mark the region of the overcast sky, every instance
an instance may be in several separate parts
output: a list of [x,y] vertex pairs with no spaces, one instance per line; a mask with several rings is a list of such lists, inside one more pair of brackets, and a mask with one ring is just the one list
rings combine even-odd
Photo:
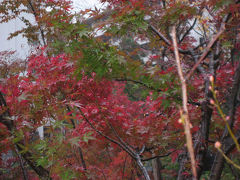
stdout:
[[[0,24],[0,51],[13,50],[15,51],[16,50],[20,57],[25,58],[28,54],[30,49],[29,48],[27,44],[27,40],[21,36],[18,36],[10,40],[7,40],[7,38],[9,35],[9,34],[21,29],[23,27],[23,23],[18,19],[17,19],[9,22],[8,23]],[[95,8],[95,5],[97,8],[101,8],[104,6],[98,1],[100,0],[72,0],[73,2],[74,11],[77,12],[80,10],[88,9],[91,8]],[[3,0],[0,0],[0,4],[1,2]]]
[[97,8],[101,8],[102,6],[102,5],[99,0],[71,0],[73,1],[73,5],[76,11],[81,10],[92,8],[94,8],[96,6]]

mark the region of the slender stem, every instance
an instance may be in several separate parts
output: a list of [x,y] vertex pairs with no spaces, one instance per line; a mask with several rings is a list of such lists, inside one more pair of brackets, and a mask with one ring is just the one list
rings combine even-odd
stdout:
[[183,112],[181,116],[184,122],[184,126],[187,144],[187,147],[190,155],[192,171],[193,173],[194,179],[197,179],[197,174],[195,158],[193,146],[192,137],[190,129],[190,124],[188,111],[187,104],[187,90],[185,78],[184,78],[181,65],[179,53],[177,44],[176,31],[176,26],[173,26],[172,29],[171,34],[173,42],[174,51],[175,57],[176,62],[179,76],[181,82],[182,94],[182,100]]
[[[36,21],[38,23],[37,20],[38,17],[36,16],[38,16],[34,7],[31,1],[32,0],[28,0],[28,3],[32,11]],[[39,25],[39,29],[41,34],[42,42],[43,40],[43,45],[46,46],[46,42],[45,38],[44,31],[41,24],[38,24]]]
[[128,155],[126,155],[123,166],[122,175],[122,179],[124,179],[124,176],[126,164]]
[[24,166],[24,163],[22,158],[21,155],[20,155],[18,150],[16,146],[15,145],[16,149],[15,147],[16,151],[16,153],[19,159],[20,164],[22,171],[24,180],[28,180],[28,178],[26,170]]
[[207,46],[205,51],[204,52],[201,56],[200,58],[190,71],[186,77],[186,81],[187,80],[191,77],[193,73],[200,64],[205,58],[209,52],[210,52],[211,48],[218,39],[223,32],[224,32],[225,28],[225,24],[224,21],[221,25],[219,32],[214,36]]
[[218,150],[226,160],[228,163],[232,165],[236,168],[240,170],[240,166],[236,164],[229,158],[228,158],[220,148],[217,148]]
[[214,105],[217,107],[217,111],[218,109],[220,115],[224,121],[226,125],[228,131],[233,140],[236,145],[238,151],[240,152],[240,146],[237,139],[233,133],[230,126],[228,122],[225,114],[223,113],[222,108],[221,108],[217,98],[216,93],[214,90],[214,83],[215,82],[211,81],[212,90],[214,101],[215,99]]
[[197,20],[197,19],[196,17],[193,23],[190,27],[185,33],[182,37],[179,42],[181,43],[188,34],[189,36],[190,31],[193,29],[196,24]]
[[[132,158],[136,160],[137,164],[141,170],[142,174],[143,172],[144,177],[146,180],[150,180],[150,176],[149,176],[147,171],[145,167],[142,162],[139,154],[135,152],[122,141],[120,141],[120,142],[116,140],[111,138],[108,136],[104,134],[95,127],[84,114],[82,110],[79,108],[78,108],[82,116],[85,120],[91,127],[93,129],[100,135],[102,136],[111,142],[118,145],[121,148],[129,154]],[[125,144],[122,144],[123,143]]]
[[177,150],[173,150],[175,151],[172,151],[166,154],[162,155],[157,155],[146,159],[142,159],[142,161],[148,161],[152,160],[156,158],[161,158],[166,157],[170,155]]
[[135,153],[131,151],[130,151],[124,146],[119,142],[104,134],[95,127],[84,114],[80,108],[78,108],[82,116],[86,122],[90,125],[93,130],[95,130],[98,134],[102,136],[111,142],[118,145],[120,147],[124,150],[134,159],[136,159]]
[[[153,25],[149,25],[149,28],[155,33],[156,33],[157,36],[161,39],[169,46],[171,46],[171,42],[163,35],[165,34],[163,34],[156,29]],[[180,48],[178,48],[178,51],[183,54],[191,54],[190,51],[191,50],[184,50]]]

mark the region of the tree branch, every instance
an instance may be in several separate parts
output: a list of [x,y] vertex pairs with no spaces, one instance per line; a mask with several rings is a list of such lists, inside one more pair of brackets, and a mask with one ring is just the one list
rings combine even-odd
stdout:
[[24,166],[24,163],[22,157],[18,151],[17,147],[16,149],[16,153],[19,159],[20,166],[22,171],[24,180],[28,180],[27,172]]
[[181,43],[184,39],[190,32],[194,27],[196,25],[197,19],[196,17],[193,23],[190,27],[185,33],[180,40],[179,43]]
[[193,73],[200,64],[205,58],[209,52],[210,52],[211,48],[218,39],[223,32],[224,32],[225,28],[225,23],[224,21],[221,25],[219,32],[214,36],[207,46],[204,52],[201,56],[197,62],[190,71],[187,75],[185,79],[187,80],[191,77]]
[[162,155],[157,155],[146,159],[142,159],[142,161],[149,161],[156,158],[161,158],[166,157],[170,155],[177,150],[173,150],[175,151],[172,151],[166,154]]
[[182,100],[183,112],[181,115],[181,117],[184,122],[184,126],[187,144],[188,151],[190,155],[192,171],[194,179],[197,179],[197,175],[195,158],[192,140],[192,137],[190,129],[190,124],[188,111],[187,104],[187,91],[186,82],[184,78],[182,70],[181,65],[178,48],[177,44],[176,33],[176,28],[174,25],[172,28],[171,34],[173,42],[174,51],[176,63],[180,80],[181,81],[182,95]]
[[[149,25],[150,29],[156,34],[158,34],[156,35],[160,37],[160,39],[162,39],[168,46],[172,46],[171,42],[160,32],[152,25]],[[182,54],[191,54],[189,50],[184,50],[180,48],[178,48],[178,51]]]
[[[80,157],[82,165],[84,170],[87,170],[87,167],[84,159],[83,152],[80,146],[78,147],[77,148],[79,152]],[[76,128],[76,126],[73,119],[71,118],[70,120],[72,124],[74,129]],[[67,108],[68,112],[71,112],[71,110],[69,106],[67,104]],[[70,116],[72,116],[71,114]]]
[[93,125],[84,114],[80,108],[78,108],[81,114],[85,121],[89,124],[91,128],[97,132],[97,133],[105,138],[111,142],[118,145],[120,147],[124,150],[134,159],[136,159],[135,153],[130,151],[124,147],[121,143],[115,140],[104,134],[93,126]]
[[[25,152],[24,151],[21,155],[28,164],[38,175],[40,177],[44,179],[51,179],[49,176],[49,171],[43,167],[42,166],[38,166],[32,159],[33,154],[29,151]],[[10,117],[10,113],[9,113],[7,105],[5,100],[2,94],[2,92],[0,92],[0,107],[3,107],[7,110],[2,114],[0,116],[0,122],[4,124],[7,128],[10,133],[14,136],[13,133],[15,130],[15,128],[13,122]],[[20,141],[20,142],[15,143],[16,147],[16,148],[20,153],[23,149],[20,147],[25,147],[24,142]]]
[[84,114],[80,108],[78,108],[82,116],[85,120],[91,127],[93,129],[100,135],[102,136],[111,142],[118,145],[120,147],[125,151],[134,159],[135,159],[144,176],[146,180],[150,180],[150,178],[146,169],[143,164],[142,165],[141,159],[139,154],[135,152],[126,145],[116,133],[115,136],[116,134],[120,141],[120,142],[117,141],[104,134],[93,126],[93,125]]
[[[36,21],[37,21],[37,14],[35,9],[31,1],[32,0],[28,0],[28,3],[32,11]],[[41,25],[39,23],[39,31],[40,29],[41,36],[44,46],[46,46],[46,42],[44,32]]]
[[151,30],[155,33],[169,46],[171,46],[171,42],[160,32],[152,25],[150,24],[149,26]]

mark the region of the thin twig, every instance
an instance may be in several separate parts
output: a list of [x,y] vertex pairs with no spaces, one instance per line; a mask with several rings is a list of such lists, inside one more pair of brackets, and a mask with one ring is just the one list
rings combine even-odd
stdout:
[[152,25],[149,25],[149,26],[153,31],[154,32],[168,45],[171,46],[171,42],[161,33]]
[[150,180],[150,178],[146,169],[142,163],[141,159],[139,154],[138,154],[132,150],[127,146],[125,145],[127,144],[122,144],[122,141],[120,142],[117,141],[104,134],[95,127],[84,114],[82,110],[79,108],[78,108],[82,116],[86,122],[90,125],[92,129],[96,131],[97,133],[105,138],[111,142],[118,145],[121,148],[125,151],[134,159],[135,159],[144,176],[146,180]]
[[[28,3],[32,11],[36,21],[37,21],[37,17],[38,19],[36,11],[31,1],[32,0],[28,0]],[[42,27],[40,23],[39,25],[39,31],[40,29],[41,36],[44,46],[46,46],[46,42],[43,28]]]
[[207,46],[206,49],[199,59],[198,61],[193,67],[187,75],[185,79],[187,80],[191,77],[193,73],[199,65],[205,58],[209,52],[210,52],[211,48],[218,39],[223,32],[224,32],[225,28],[225,23],[222,23],[219,31],[212,39]]
[[197,179],[197,174],[195,158],[193,146],[192,137],[190,129],[189,114],[188,115],[187,100],[187,91],[186,82],[184,78],[182,70],[181,65],[178,48],[177,44],[176,33],[176,28],[174,25],[172,28],[171,34],[173,42],[174,51],[175,57],[176,62],[179,76],[181,82],[182,94],[182,100],[183,112],[181,116],[184,122],[184,126],[187,144],[187,147],[190,155],[192,170],[194,178]]
[[[172,45],[170,41],[160,32],[152,25],[149,25],[150,29],[160,37],[160,39],[161,39],[169,46],[171,46]],[[182,54],[191,54],[189,50],[184,50],[178,47],[178,51]]]
[[23,159],[19,153],[19,152],[16,146],[15,147],[16,153],[19,159],[20,165],[20,166],[22,170],[24,180],[28,180],[28,178],[26,170],[24,166],[24,164]]
[[89,120],[84,114],[82,110],[79,108],[78,108],[82,116],[86,122],[90,125],[92,129],[96,131],[97,133],[105,138],[111,142],[118,145],[120,147],[124,150],[134,159],[136,159],[135,153],[130,151],[124,147],[121,143],[115,140],[104,134],[100,131],[94,126],[93,125]]
[[184,39],[190,32],[194,27],[197,21],[197,19],[196,17],[193,23],[190,27],[185,33],[182,37],[179,42],[181,43]]
[[122,179],[124,179],[124,176],[126,164],[128,155],[126,155],[123,166],[122,175]]
[[166,157],[170,155],[177,150],[173,150],[175,151],[172,151],[166,154],[162,155],[156,155],[156,156],[145,159],[142,159],[142,161],[149,161],[156,158],[161,158]]

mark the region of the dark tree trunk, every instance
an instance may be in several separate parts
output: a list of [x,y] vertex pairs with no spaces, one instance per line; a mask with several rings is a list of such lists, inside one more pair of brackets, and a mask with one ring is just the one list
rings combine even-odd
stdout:
[[161,166],[161,162],[159,157],[156,158],[152,160],[153,174],[154,180],[162,180],[161,171],[162,167]]

